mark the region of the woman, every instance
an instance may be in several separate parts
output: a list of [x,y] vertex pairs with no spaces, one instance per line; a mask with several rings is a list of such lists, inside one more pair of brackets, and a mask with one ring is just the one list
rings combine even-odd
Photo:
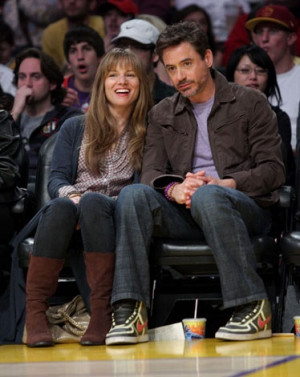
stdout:
[[176,13],[175,22],[186,21],[191,21],[199,23],[201,25],[204,32],[207,36],[210,48],[212,50],[214,57],[214,66],[218,68],[221,66],[222,58],[223,54],[220,47],[216,42],[216,40],[213,29],[212,24],[211,18],[209,14],[204,8],[199,6],[195,4],[191,4],[181,9]]
[[294,185],[295,175],[295,162],[291,144],[291,127],[290,120],[287,114],[280,109],[281,99],[280,90],[277,83],[275,68],[272,61],[267,53],[261,48],[255,45],[248,45],[236,49],[230,56],[226,69],[226,75],[228,80],[238,84],[259,90],[265,94],[267,98],[274,97],[277,101],[277,106],[271,106],[277,117],[278,125],[278,131],[282,139],[282,152],[284,161],[286,168],[286,184],[290,185]]
[[86,115],[71,118],[65,122],[59,133],[53,156],[52,165],[48,187],[50,195],[53,199],[42,212],[35,236],[35,248],[31,256],[26,285],[26,315],[27,345],[33,347],[54,345],[48,328],[46,316],[47,300],[56,290],[59,272],[63,265],[71,240],[77,232],[81,232],[86,268],[87,280],[91,291],[90,295],[91,319],[87,330],[80,343],[84,345],[104,344],[105,336],[111,325],[110,296],[113,278],[115,237],[113,217],[116,198],[121,188],[133,182],[134,172],[140,169],[145,130],[146,115],[151,105],[151,95],[146,75],[138,58],[130,50],[112,49],[102,60],[98,68],[92,92],[89,110]]

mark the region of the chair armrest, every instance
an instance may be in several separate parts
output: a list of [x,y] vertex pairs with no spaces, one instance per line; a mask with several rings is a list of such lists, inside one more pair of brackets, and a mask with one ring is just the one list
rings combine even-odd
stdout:
[[21,214],[25,212],[25,207],[26,199],[28,196],[28,192],[26,188],[24,188],[16,187],[15,192],[15,201],[11,208],[12,209],[12,213],[17,214]]
[[289,186],[283,186],[278,189],[279,197],[279,207],[282,208],[292,208],[295,202],[296,196],[295,190],[293,187]]
[[282,219],[282,229],[283,233],[289,232],[290,231],[294,228],[295,224],[296,197],[296,191],[294,187],[288,186],[282,186],[279,190],[279,207],[280,215]]

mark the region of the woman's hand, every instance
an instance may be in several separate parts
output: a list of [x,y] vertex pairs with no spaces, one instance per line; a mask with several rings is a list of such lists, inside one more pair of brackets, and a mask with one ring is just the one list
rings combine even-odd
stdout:
[[73,201],[73,203],[77,205],[79,202],[81,197],[82,196],[78,194],[78,195],[73,194],[71,197],[68,198]]
[[[80,194],[76,195],[78,194],[72,194],[71,197],[68,198],[76,205],[78,205],[78,204],[80,200],[81,196]],[[76,230],[80,230],[80,223],[78,222],[76,226]]]

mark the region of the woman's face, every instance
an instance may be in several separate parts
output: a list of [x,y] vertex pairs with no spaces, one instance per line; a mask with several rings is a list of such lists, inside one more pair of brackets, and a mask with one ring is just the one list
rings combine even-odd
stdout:
[[205,14],[199,10],[200,11],[195,11],[188,14],[184,19],[184,21],[191,21],[198,22],[201,26],[203,31],[207,34],[208,30],[208,23]]
[[138,96],[140,87],[139,80],[135,72],[132,67],[124,64],[118,64],[114,69],[109,72],[105,80],[105,91],[106,97],[110,105],[114,107],[121,107],[125,108],[128,107],[132,107]]
[[243,86],[251,87],[259,90],[263,92],[265,91],[267,85],[268,75],[267,70],[254,64],[248,56],[244,55],[239,62],[234,73],[234,82]]

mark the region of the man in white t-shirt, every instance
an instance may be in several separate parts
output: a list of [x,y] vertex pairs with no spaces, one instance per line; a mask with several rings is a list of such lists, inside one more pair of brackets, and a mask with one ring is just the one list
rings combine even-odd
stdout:
[[14,84],[13,83],[14,76],[13,71],[9,68],[2,64],[0,64],[0,85],[2,89],[3,92],[10,94],[13,96],[15,96],[16,90],[16,88]]
[[[285,6],[273,5],[268,5],[259,9],[256,13],[255,17],[249,20],[246,24],[246,28],[252,32],[252,36],[254,43],[265,50],[273,61],[275,67],[277,79],[282,98],[281,109],[289,115],[291,121],[292,135],[292,148],[296,151],[296,145],[300,135],[296,125],[300,123],[300,66],[294,63],[294,58],[292,51],[294,45],[297,39],[297,21],[291,12]],[[273,103],[272,98],[269,99]]]

